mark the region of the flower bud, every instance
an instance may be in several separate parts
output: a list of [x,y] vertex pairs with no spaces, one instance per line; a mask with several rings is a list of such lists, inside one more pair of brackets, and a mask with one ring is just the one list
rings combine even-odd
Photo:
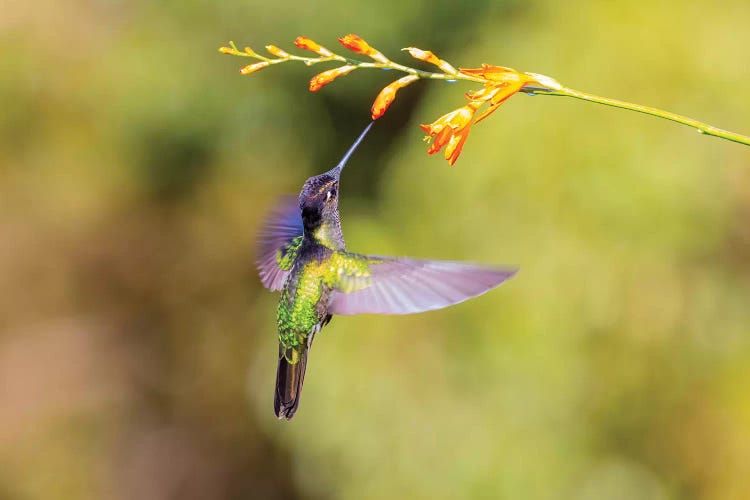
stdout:
[[256,72],[269,66],[271,64],[267,61],[263,61],[249,65],[248,65],[240,69],[240,74],[244,75],[248,75],[252,73]]
[[339,39],[339,42],[346,48],[356,53],[368,56],[369,57],[376,61],[384,64],[390,61],[381,53],[372,47],[363,39],[357,35],[353,34],[349,34]]
[[350,65],[347,65],[325,71],[315,76],[310,80],[309,89],[312,92],[316,92],[339,77],[345,75],[354,70],[357,66]]
[[329,57],[333,55],[331,51],[308,38],[303,36],[298,36],[295,40],[295,45],[299,48],[310,51],[314,52],[323,57]]
[[267,45],[265,47],[268,52],[273,55],[280,58],[287,58],[291,56],[285,51],[273,45]]
[[455,74],[458,72],[454,67],[444,60],[438,58],[435,54],[430,51],[426,51],[415,47],[408,47],[401,50],[408,51],[413,58],[438,66],[443,72],[450,74]]
[[383,115],[389,107],[395,98],[397,91],[406,86],[419,79],[417,75],[408,75],[391,83],[381,90],[374,102],[371,109],[372,117],[373,120],[377,119]]

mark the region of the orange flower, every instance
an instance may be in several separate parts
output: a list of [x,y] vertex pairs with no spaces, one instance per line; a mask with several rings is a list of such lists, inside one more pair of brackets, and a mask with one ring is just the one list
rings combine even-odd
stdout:
[[345,65],[340,67],[325,71],[315,76],[310,80],[309,89],[312,92],[316,92],[339,77],[347,74],[357,68],[353,65]]
[[484,119],[497,110],[498,107],[509,98],[520,90],[526,83],[517,82],[513,83],[503,84],[494,88],[494,91],[489,99],[490,107],[477,117],[475,121],[477,123]]
[[271,64],[267,61],[263,61],[249,65],[248,65],[240,69],[240,74],[244,75],[248,75],[252,73],[256,72],[269,66]]
[[437,66],[446,73],[453,74],[457,73],[457,70],[447,62],[439,58],[433,53],[431,51],[427,51],[414,47],[408,47],[401,50],[408,51],[410,55],[414,58]]
[[419,77],[415,75],[408,75],[391,83],[381,90],[374,102],[371,109],[372,117],[373,120],[377,119],[383,115],[393,101],[398,90],[406,86],[419,79]]
[[381,63],[388,63],[389,61],[384,55],[372,47],[363,39],[357,35],[353,34],[349,34],[339,39],[339,42],[346,48],[356,53],[368,56],[374,60]]
[[472,101],[490,102],[489,108],[477,117],[475,121],[477,123],[484,119],[497,110],[500,105],[513,95],[520,91],[523,87],[531,83],[538,83],[532,75],[521,73],[515,70],[506,67],[483,64],[481,68],[471,69],[461,68],[460,73],[479,77],[488,80],[484,88],[478,91],[466,94],[467,98]]
[[423,131],[429,135],[425,138],[428,142],[432,138],[433,142],[427,154],[433,154],[439,151],[446,145],[445,158],[452,166],[458,158],[462,150],[464,144],[469,134],[475,112],[483,103],[471,101],[470,103],[439,118],[430,125],[420,125]]
[[482,64],[482,68],[460,68],[460,72],[465,74],[479,77],[487,80],[504,82],[520,80],[526,78],[531,81],[533,79],[511,68],[486,64]]
[[333,55],[331,51],[308,38],[303,36],[298,36],[295,40],[295,45],[299,48],[310,51],[314,52],[323,57],[329,57]]

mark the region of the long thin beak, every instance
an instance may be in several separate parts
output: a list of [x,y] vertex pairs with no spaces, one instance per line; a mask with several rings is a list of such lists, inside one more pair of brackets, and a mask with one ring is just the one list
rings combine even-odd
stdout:
[[370,122],[354,143],[349,149],[341,160],[338,165],[329,171],[328,174],[338,178],[342,170],[346,164],[349,159],[368,133],[374,122]]

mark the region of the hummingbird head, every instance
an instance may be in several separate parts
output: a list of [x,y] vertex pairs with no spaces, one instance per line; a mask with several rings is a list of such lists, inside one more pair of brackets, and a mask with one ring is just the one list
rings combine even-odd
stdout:
[[360,135],[341,160],[336,167],[322,174],[311,177],[306,181],[299,196],[299,203],[305,227],[313,227],[319,225],[321,221],[332,217],[338,220],[338,198],[340,174],[350,157],[364,138],[372,125],[372,121]]

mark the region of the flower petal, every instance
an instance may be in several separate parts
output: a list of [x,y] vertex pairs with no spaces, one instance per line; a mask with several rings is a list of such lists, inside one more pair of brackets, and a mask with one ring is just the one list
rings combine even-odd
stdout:
[[490,98],[490,107],[482,113],[475,119],[475,124],[481,121],[497,110],[500,105],[513,95],[517,93],[526,83],[517,82],[513,84],[505,84],[501,87],[497,87],[499,91]]
[[444,145],[449,142],[454,132],[451,128],[445,127],[435,136],[433,142],[431,146],[428,150],[428,154],[433,154],[441,150]]
[[516,78],[522,74],[512,68],[483,64],[481,68],[460,68],[459,71],[467,75],[476,76],[490,80],[499,81],[505,81],[512,78],[514,74]]
[[445,158],[451,166],[453,166],[461,153],[470,131],[470,127],[466,127],[463,131],[454,135],[449,142],[445,150]]

